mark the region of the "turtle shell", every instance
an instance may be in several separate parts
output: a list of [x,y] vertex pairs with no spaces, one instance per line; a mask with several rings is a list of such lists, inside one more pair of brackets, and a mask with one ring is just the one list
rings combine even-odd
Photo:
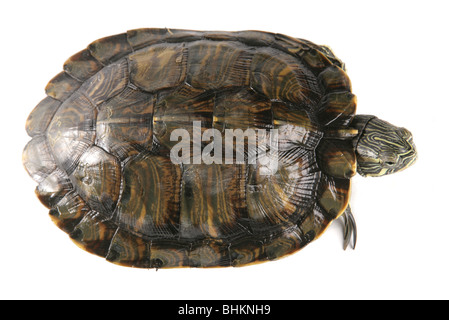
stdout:
[[[356,101],[342,63],[326,48],[307,41],[278,34],[255,31],[229,32],[208,32],[162,29],[140,29],[98,40],[66,61],[63,71],[52,79],[46,87],[47,97],[36,106],[27,120],[26,129],[32,139],[24,149],[23,160],[26,170],[37,183],[36,193],[41,202],[49,208],[51,219],[83,249],[120,265],[146,268],[239,266],[276,259],[297,251],[321,235],[331,222],[341,215],[348,203],[350,179],[355,173],[355,156],[351,141],[354,131],[348,127],[355,113]],[[180,128],[190,136],[204,138],[198,143],[193,142],[193,152],[217,145],[204,140],[211,128],[223,135],[227,129],[267,131],[265,138],[276,137],[276,144],[266,149],[265,157],[251,163],[249,150],[231,146],[223,161],[199,162],[187,155],[180,164],[173,161],[171,152],[178,142],[171,134]],[[271,157],[276,157],[276,171],[268,165]]]

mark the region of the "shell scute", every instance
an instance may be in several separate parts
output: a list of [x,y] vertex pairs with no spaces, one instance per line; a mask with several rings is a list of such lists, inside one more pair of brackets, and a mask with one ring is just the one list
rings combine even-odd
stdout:
[[183,86],[178,89],[166,94],[159,95],[154,107],[153,124],[154,139],[168,150],[173,150],[172,148],[178,144],[178,137],[172,137],[172,133],[177,129],[181,129],[183,133],[188,133],[188,139],[194,139],[194,129],[194,122],[200,122],[200,141],[205,131],[212,126],[214,117],[215,94],[200,89],[196,89],[189,86]]
[[319,82],[326,93],[331,92],[342,91],[346,92],[351,91],[351,84],[350,80],[345,71],[336,65],[332,65],[320,73],[318,77]]
[[338,178],[342,178],[351,179],[356,173],[356,157],[355,152],[352,146],[352,141],[338,140],[323,140],[318,147],[316,151],[319,166],[322,171],[331,176]]
[[64,197],[60,199],[57,203],[50,211],[50,216],[53,221],[59,228],[70,234],[81,221],[90,211],[90,209],[81,197],[76,193],[77,192],[72,191],[67,193]]
[[127,229],[148,237],[152,236],[162,238],[171,238],[177,235],[179,227],[179,222],[180,218],[179,213],[181,186],[181,170],[179,166],[173,164],[170,160],[164,157],[146,152],[132,159],[124,166],[123,175],[122,197],[117,209],[117,219],[119,224],[127,227]]
[[36,188],[35,192],[39,200],[48,208],[53,208],[59,201],[62,197],[73,189],[71,182],[69,178],[65,172],[59,168],[55,170],[39,183],[39,184]]
[[174,240],[154,240],[151,242],[150,253],[150,258],[151,268],[162,268],[185,267],[189,267],[189,256],[190,244],[184,244]]
[[244,240],[238,240],[231,244],[229,249],[230,251],[231,265],[235,267],[243,266],[254,263],[263,262],[268,260],[265,250],[265,248],[262,241],[255,239],[246,239]]
[[318,203],[314,203],[312,208],[309,214],[305,215],[298,221],[297,225],[301,232],[304,242],[300,245],[305,246],[314,240],[320,237],[325,230],[329,225],[331,221],[327,216],[324,210]]
[[90,103],[96,106],[102,103],[120,93],[128,86],[129,80],[128,64],[127,59],[122,59],[105,67],[84,82],[79,91],[80,93],[84,94],[86,98],[88,98]]
[[276,40],[275,45],[292,54],[296,54],[301,51],[303,50],[307,50],[310,48],[309,47],[305,42],[300,39],[295,38],[287,35],[277,33],[277,34],[274,35]]
[[300,146],[306,149],[311,150],[315,149],[320,140],[323,135],[318,123],[312,118],[310,116],[306,110],[294,107],[281,103],[273,102],[273,120],[274,126],[278,131],[278,146],[280,150],[286,150]]
[[153,128],[152,124],[153,118],[154,96],[150,94],[127,87],[123,92],[100,105],[96,122],[96,144],[123,161],[133,155],[137,155],[146,149],[150,149],[153,141]]
[[126,33],[116,35],[103,38],[95,41],[91,43],[88,47],[90,54],[98,61],[103,65],[107,65],[114,61],[116,61],[121,58],[132,52],[132,48],[128,42],[127,35]]
[[194,87],[199,88],[210,89],[223,88],[233,86],[249,86],[249,74],[252,54],[243,47],[231,42],[222,41],[218,42],[208,41],[198,41],[188,47],[188,63],[187,82]]
[[219,241],[206,241],[194,246],[189,253],[189,266],[194,267],[208,267],[231,266],[231,259],[229,253],[229,249],[227,245],[225,245]]
[[139,236],[137,236],[122,229],[118,229],[111,240],[106,257],[107,260],[116,264],[130,267],[147,268],[151,268],[150,255],[150,241],[146,240]]
[[315,76],[308,70],[296,59],[292,56],[272,48],[260,48],[254,55],[252,60],[250,78],[252,88],[270,99],[290,102],[300,106],[305,107],[315,104],[319,98],[320,92]]
[[28,136],[33,137],[39,135],[44,134],[54,115],[60,106],[61,102],[55,99],[50,97],[46,97],[35,107],[28,117],[26,123],[26,129]]
[[341,215],[348,205],[350,188],[350,179],[342,179],[325,176],[323,176],[322,180],[322,184],[319,197],[318,202],[322,209],[324,209],[325,217],[329,220],[335,219]]
[[165,38],[170,34],[168,29],[151,28],[143,28],[141,29],[129,30],[127,33],[127,38],[128,42],[134,50],[137,50],[151,45],[157,43]]
[[80,158],[77,166],[71,176],[73,185],[82,198],[86,201],[90,208],[103,214],[103,216],[111,216],[115,208],[120,195],[121,175],[121,167],[119,162],[116,158],[97,146],[93,146],[87,150]]
[[295,252],[303,246],[304,242],[300,229],[296,225],[294,227],[287,229],[280,235],[268,243],[264,245],[267,257],[270,260],[275,260]]
[[180,85],[184,82],[186,75],[187,55],[187,51],[182,44],[164,44],[153,45],[129,55],[130,73],[130,79],[133,84],[142,89],[149,92],[154,92],[158,90],[169,88]]
[[226,129],[240,129],[245,130],[249,128],[256,129],[272,129],[273,127],[272,102],[265,97],[245,88],[236,92],[232,92],[228,95],[220,95],[215,98],[213,117],[213,127],[223,133],[224,133]]
[[332,63],[324,54],[319,51],[315,49],[308,49],[304,50],[300,50],[299,55],[307,64],[309,66],[316,72],[319,72],[328,67],[332,65]]
[[64,102],[55,114],[48,128],[46,135],[52,153],[58,165],[70,175],[77,165],[80,157],[86,152],[88,148],[94,144],[95,136],[95,132],[96,110],[85,96],[81,93],[77,92]]
[[181,190],[180,227],[179,233],[180,237],[189,239],[216,238],[229,238],[237,235],[246,233],[245,222],[243,221],[246,217],[245,190],[245,186],[242,180],[246,172],[245,165],[231,164],[224,164],[220,165],[214,164],[207,165],[205,164],[193,165],[186,165],[183,173]]
[[207,40],[220,41],[235,41],[236,39],[237,38],[235,33],[231,32],[222,32],[218,31],[218,32],[209,31],[204,33],[203,38]]
[[56,164],[54,159],[51,153],[45,136],[37,136],[28,142],[25,148],[24,148],[22,157],[23,163],[29,175],[37,182],[41,182],[50,174],[56,169]]
[[355,95],[348,91],[344,92],[332,92],[324,96],[321,101],[317,115],[321,123],[329,127],[347,127],[351,122],[355,114],[356,110],[357,100]]
[[76,79],[70,76],[67,72],[63,71],[54,77],[47,85],[45,89],[47,95],[57,100],[64,101],[83,84]]
[[74,78],[81,82],[86,80],[102,69],[103,65],[99,61],[93,57],[88,49],[84,49],[71,57],[65,62],[63,67],[64,71]]
[[107,256],[112,239],[117,231],[117,225],[109,220],[103,218],[97,213],[93,211],[89,211],[77,225],[69,235],[71,239],[80,247],[85,250],[96,255],[103,257]]
[[249,167],[248,177],[246,189],[246,198],[248,209],[248,214],[251,230],[262,232],[267,229],[273,229],[292,226],[300,216],[306,214],[314,200],[319,175],[318,168],[315,163],[313,155],[313,151],[307,151],[294,154],[291,158],[287,159],[279,158],[278,167],[274,174],[266,175],[262,174],[263,167]]
[[268,47],[272,46],[275,42],[276,41],[275,34],[267,32],[262,33],[258,31],[254,31],[250,30],[248,31],[242,31],[236,32],[236,36],[238,41],[245,44],[249,46],[262,47]]

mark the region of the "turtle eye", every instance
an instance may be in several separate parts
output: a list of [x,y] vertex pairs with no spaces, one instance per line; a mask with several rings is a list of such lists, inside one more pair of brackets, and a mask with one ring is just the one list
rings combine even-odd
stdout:
[[391,152],[389,152],[380,155],[381,164],[388,167],[392,167],[396,165],[397,161],[397,155]]

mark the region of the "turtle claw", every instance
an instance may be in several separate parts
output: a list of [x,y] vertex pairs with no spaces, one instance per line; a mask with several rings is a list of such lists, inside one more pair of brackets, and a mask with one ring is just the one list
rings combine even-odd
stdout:
[[356,223],[351,211],[349,204],[342,216],[343,216],[344,222],[344,243],[343,247],[345,251],[351,241],[351,234],[353,241],[352,248],[355,249],[357,237],[357,232]]

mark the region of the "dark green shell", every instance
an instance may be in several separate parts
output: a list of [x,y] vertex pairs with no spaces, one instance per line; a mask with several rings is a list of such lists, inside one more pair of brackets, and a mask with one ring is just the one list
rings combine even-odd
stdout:
[[[33,110],[27,121],[26,130],[32,138],[24,150],[23,161],[28,172],[38,184],[36,195],[49,208],[52,220],[84,249],[117,264],[145,268],[239,266],[276,259],[297,251],[321,235],[331,222],[342,214],[348,203],[350,179],[355,174],[355,157],[350,138],[354,135],[348,126],[354,116],[356,104],[349,80],[339,60],[327,49],[307,41],[276,34],[256,31],[230,32],[207,32],[161,29],[141,29],[98,40],[66,61],[63,71],[51,80],[46,88],[47,97]],[[278,169],[274,175],[263,175],[264,165],[232,162],[219,164],[174,164],[169,153],[176,142],[170,140],[170,133],[177,129],[186,129],[192,137],[193,121],[201,121],[201,131],[212,128],[222,132],[226,129],[278,129]]]

